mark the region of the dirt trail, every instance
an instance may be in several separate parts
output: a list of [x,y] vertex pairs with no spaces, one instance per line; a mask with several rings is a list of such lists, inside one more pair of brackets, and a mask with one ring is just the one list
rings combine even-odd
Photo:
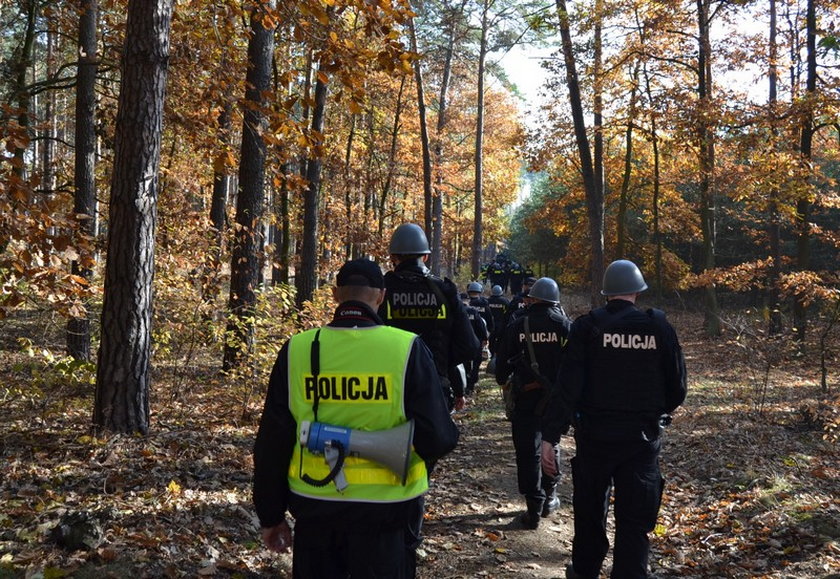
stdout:
[[570,560],[572,532],[571,481],[568,459],[573,455],[574,442],[569,438],[562,439],[562,477],[558,491],[562,503],[560,509],[543,520],[538,530],[526,530],[517,521],[518,515],[524,511],[524,499],[517,491],[515,462],[509,422],[505,420],[497,387],[489,376],[483,375],[472,404],[455,416],[461,430],[461,440],[455,451],[439,463],[434,472],[432,488],[427,498],[427,518],[424,532],[426,539],[420,551],[419,578],[501,577],[526,577],[547,578],[564,577],[565,564]]

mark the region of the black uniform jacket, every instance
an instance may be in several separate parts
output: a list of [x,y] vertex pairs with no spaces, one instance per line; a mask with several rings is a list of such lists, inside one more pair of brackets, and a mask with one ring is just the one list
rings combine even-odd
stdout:
[[487,325],[481,313],[475,308],[471,306],[466,306],[465,309],[472,328],[475,335],[480,341],[484,341],[488,340],[489,336]]
[[[577,318],[572,326],[568,344],[549,404],[543,434],[546,440],[555,443],[574,421],[577,429],[581,420],[608,439],[628,439],[641,434],[643,426],[656,422],[660,414],[673,412],[684,400],[687,392],[685,362],[675,331],[659,311],[658,320],[653,310],[641,311],[628,301],[613,299],[604,307]],[[600,329],[595,318],[602,319]]]
[[527,306],[525,303],[524,298],[528,296],[530,290],[527,290],[516,294],[510,301],[506,310],[505,325],[511,324],[517,317],[521,316]]
[[469,305],[479,312],[479,313],[484,320],[488,331],[488,335],[493,333],[495,329],[495,321],[488,299],[481,296],[470,298]]
[[491,334],[494,335],[502,335],[505,328],[505,323],[507,311],[510,301],[506,298],[502,296],[491,296],[488,300],[488,307],[494,319],[494,328]]
[[[535,302],[506,327],[497,352],[496,379],[499,384],[504,384],[510,375],[514,374],[520,385],[538,382],[537,376],[531,368],[531,363],[525,333],[525,320],[527,316],[536,361],[539,367],[539,373],[550,383],[557,374],[569,334],[571,322],[557,306],[544,302]],[[539,402],[547,393],[545,389],[540,388],[518,393],[517,408],[536,407]]]
[[[288,378],[288,342],[281,349],[271,374],[264,409],[254,447],[254,464],[253,499],[261,527],[272,527],[285,520],[285,514],[288,509],[297,520],[316,519],[326,525],[344,527],[350,529],[395,527],[404,523],[409,505],[412,501],[388,504],[330,501],[324,501],[303,497],[290,492],[287,478],[289,465],[297,435],[297,425],[289,409]],[[456,445],[459,433],[450,416],[430,352],[421,340],[415,340],[410,353],[405,373],[404,404],[406,418],[415,420],[414,449],[429,465],[452,450]],[[349,300],[338,307],[329,326],[338,327],[365,327],[382,324],[381,320],[367,305]]]
[[[442,279],[432,275],[421,261],[403,261],[394,270],[385,274],[386,298],[378,312],[385,324],[416,333],[422,338],[431,351],[440,376],[447,377],[451,368],[474,359],[480,355],[481,346],[473,331],[464,306],[459,297],[455,284],[448,279]],[[445,318],[438,317],[438,295],[430,284],[435,284],[445,301]]]

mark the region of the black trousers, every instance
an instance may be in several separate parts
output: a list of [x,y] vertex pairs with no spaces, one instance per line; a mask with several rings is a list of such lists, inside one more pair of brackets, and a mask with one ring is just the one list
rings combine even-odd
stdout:
[[611,492],[614,492],[615,540],[611,578],[616,579],[647,578],[649,550],[648,533],[654,529],[661,501],[663,485],[658,459],[662,440],[621,442],[592,440],[584,436],[576,436],[576,456],[572,459],[574,520],[573,565],[576,572],[585,577],[597,578],[609,547],[606,529],[606,522]]
[[471,360],[470,364],[465,364],[465,367],[467,375],[467,379],[466,394],[472,394],[473,391],[479,379],[479,374],[480,366],[483,360],[481,353],[479,353],[478,356]]
[[406,563],[406,528],[386,529],[339,529],[332,527],[325,521],[298,521],[294,530],[293,563],[293,579],[374,579],[406,578],[408,571]]
[[519,492],[524,495],[527,501],[542,502],[546,497],[546,493],[551,491],[556,484],[559,477],[551,477],[542,472],[541,463],[542,419],[534,413],[534,405],[530,404],[520,408],[519,404],[514,410],[511,420],[512,435],[515,452],[517,469],[517,479]]

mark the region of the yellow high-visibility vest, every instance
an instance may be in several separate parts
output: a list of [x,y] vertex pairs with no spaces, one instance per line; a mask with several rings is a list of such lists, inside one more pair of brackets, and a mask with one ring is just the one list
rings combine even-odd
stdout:
[[298,426],[298,435],[288,473],[290,489],[296,494],[323,500],[344,500],[362,502],[402,502],[423,494],[428,488],[428,477],[424,461],[412,450],[405,486],[397,474],[386,467],[370,460],[352,456],[346,458],[343,469],[348,486],[341,494],[333,483],[318,488],[302,480],[304,473],[316,481],[325,478],[330,469],[323,456],[301,447],[299,439],[301,421],[315,421],[313,406],[317,392],[319,401],[317,421],[362,431],[386,430],[407,423],[404,406],[404,378],[409,355],[416,334],[385,325],[358,328],[321,328],[319,336],[320,348],[320,369],[316,383],[311,370],[311,348],[317,330],[310,330],[294,336],[289,343],[289,406]]

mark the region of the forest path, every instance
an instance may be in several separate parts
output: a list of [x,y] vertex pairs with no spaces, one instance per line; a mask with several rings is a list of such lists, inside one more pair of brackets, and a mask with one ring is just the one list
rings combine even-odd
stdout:
[[502,401],[495,380],[483,373],[471,405],[454,416],[462,434],[457,448],[436,466],[426,508],[427,518],[424,527],[425,540],[420,549],[419,577],[429,579],[471,577],[528,577],[545,578],[564,577],[565,564],[570,560],[572,532],[571,483],[569,461],[575,450],[571,437],[563,437],[561,463],[562,476],[558,490],[562,507],[540,522],[538,530],[527,530],[516,520],[525,509],[524,499],[517,490],[515,459],[510,424],[504,417]]

